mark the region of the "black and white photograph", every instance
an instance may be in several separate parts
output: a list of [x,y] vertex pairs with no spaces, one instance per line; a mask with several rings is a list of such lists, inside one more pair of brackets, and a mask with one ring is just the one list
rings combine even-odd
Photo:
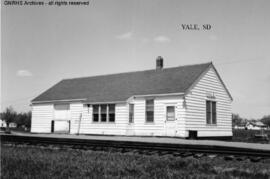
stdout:
[[101,179],[124,178],[247,178],[266,179],[270,177],[270,0],[146,0],[1,0],[1,45],[0,144],[0,178],[7,179],[70,178],[74,179],[87,178]]

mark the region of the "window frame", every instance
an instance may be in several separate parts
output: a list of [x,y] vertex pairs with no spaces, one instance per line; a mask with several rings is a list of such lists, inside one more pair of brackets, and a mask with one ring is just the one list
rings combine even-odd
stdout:
[[[116,104],[108,103],[110,104],[93,104],[92,107],[92,122],[95,123],[115,123],[115,119],[116,117],[115,112]],[[94,115],[98,115],[98,120],[93,120],[95,119]],[[106,120],[102,120],[102,116],[103,117],[106,116]],[[95,107],[97,107],[97,111],[95,111]],[[112,114],[115,116],[112,118],[111,118]],[[113,110],[109,110],[111,109],[113,108]],[[102,107],[103,105],[103,109]],[[112,120],[110,119],[114,119]]]
[[212,111],[212,124],[215,125],[217,124],[217,105],[216,101],[212,101],[212,109],[211,107]]
[[[99,110],[100,106],[95,104],[95,105],[94,104],[92,108],[93,108],[92,111],[92,122],[96,123],[100,122],[100,113],[99,115],[100,111],[99,113],[100,109]],[[98,117],[96,122],[95,120],[95,114],[97,114]],[[97,109],[97,113],[95,111],[95,107],[96,105]]]
[[[104,123],[107,122],[108,118],[107,120],[108,116],[107,118],[108,113],[107,108],[108,106],[106,104],[102,104],[98,106],[100,106],[100,122]],[[104,118],[103,117],[105,117],[105,121]]]
[[217,102],[215,100],[211,100],[207,99],[206,102],[206,124],[209,125],[217,125]]
[[130,124],[134,123],[134,104],[130,103],[129,106],[129,122]]
[[[114,104],[109,104],[107,105],[108,109],[108,122],[111,123],[115,123],[115,117],[116,117],[115,113],[115,109],[116,105]],[[111,121],[111,115],[114,114],[113,121]],[[110,106],[114,106],[112,107],[113,109],[113,111],[109,110],[111,109]]]
[[[154,109],[155,103],[154,99],[146,99],[145,102],[145,122],[148,123],[154,123]],[[150,103],[153,103],[149,105],[150,104],[146,104],[150,102],[149,101],[154,101]],[[150,116],[152,116],[150,119],[152,120],[149,120],[149,118]],[[152,114],[149,116],[149,113],[153,113]]]
[[[170,105],[166,106],[166,121],[175,121],[176,119],[176,115],[175,106],[173,105]],[[168,108],[172,108],[173,110],[173,120],[169,119],[168,112]]]

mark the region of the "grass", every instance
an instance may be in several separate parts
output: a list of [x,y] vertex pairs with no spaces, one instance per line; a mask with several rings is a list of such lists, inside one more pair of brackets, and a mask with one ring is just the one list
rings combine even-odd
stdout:
[[[234,129],[233,132],[233,137],[232,141],[238,142],[242,142],[259,143],[270,143],[270,141],[262,140],[259,139],[254,137],[256,133],[257,134],[260,134],[261,131],[259,130],[250,130],[238,129]],[[264,133],[268,135],[269,138],[270,136],[270,130],[265,130]]]
[[212,159],[208,157],[204,157],[200,159],[175,157],[171,155],[160,156],[156,155],[149,156],[130,153],[118,153],[77,150],[73,149],[57,149],[49,148],[27,147],[18,147],[2,145],[1,149],[1,178],[86,178],[188,178],[240,178],[270,178],[270,160],[265,160],[259,163],[252,163],[248,160],[242,161],[226,161],[221,157],[217,157]]

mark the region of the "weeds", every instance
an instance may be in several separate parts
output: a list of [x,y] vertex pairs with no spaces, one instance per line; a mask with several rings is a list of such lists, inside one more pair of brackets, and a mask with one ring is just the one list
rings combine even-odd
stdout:
[[[250,130],[238,129],[234,129],[233,132],[233,139],[232,139],[233,141],[242,142],[259,143],[270,143],[270,141],[262,140],[261,140],[257,138],[255,138],[256,133],[257,134],[259,134],[262,132],[259,130]],[[270,130],[265,130],[264,133],[268,135],[269,138],[270,136]]]
[[1,146],[1,178],[188,178],[260,178],[270,178],[270,161],[268,160],[258,163],[254,163],[246,161],[224,161],[221,156],[214,159],[204,157],[198,160],[191,157],[183,158],[171,156],[173,155],[159,156],[152,156],[127,153],[126,154],[118,153],[90,151],[76,150],[63,150],[43,149],[32,147],[23,147]]

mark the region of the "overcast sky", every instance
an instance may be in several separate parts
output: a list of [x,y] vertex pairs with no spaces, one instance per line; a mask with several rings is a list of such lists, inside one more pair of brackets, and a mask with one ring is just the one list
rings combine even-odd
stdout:
[[[64,6],[60,7],[54,6],[6,6],[2,4],[1,14],[1,32],[2,40],[1,68],[2,84],[1,109],[11,105],[18,111],[25,111],[30,110],[30,100],[62,79],[85,76],[151,69],[155,68],[155,58],[160,55],[164,57],[165,67],[169,67],[213,61],[213,62],[233,97],[233,112],[248,118],[258,118],[270,113],[270,5],[270,1],[238,0],[209,1],[205,0],[192,1],[188,0],[183,1],[177,0],[173,1],[155,0],[142,1],[136,0],[91,0],[89,6],[70,7]],[[208,30],[183,30],[180,24],[210,24],[212,28]]]

